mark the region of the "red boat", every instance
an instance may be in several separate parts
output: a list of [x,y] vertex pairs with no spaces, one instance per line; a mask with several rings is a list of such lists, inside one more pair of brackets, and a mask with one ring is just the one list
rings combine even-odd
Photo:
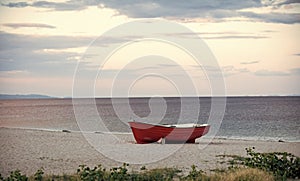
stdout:
[[136,121],[132,122],[128,122],[132,130],[135,139],[138,144],[143,144],[156,142],[160,140],[160,139],[164,139],[166,143],[195,143],[195,139],[196,139],[208,133],[210,126],[207,124],[174,124],[168,125],[152,124],[140,122],[134,122]]

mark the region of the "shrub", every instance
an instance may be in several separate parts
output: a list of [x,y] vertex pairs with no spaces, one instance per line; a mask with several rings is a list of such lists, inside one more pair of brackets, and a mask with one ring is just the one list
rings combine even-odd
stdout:
[[106,173],[106,169],[104,167],[103,169],[101,165],[96,166],[92,169],[88,167],[85,165],[80,165],[78,169],[77,168],[77,173],[79,176],[80,180],[85,181],[89,181],[98,180],[98,181],[102,180],[106,180],[108,177]]
[[247,156],[249,157],[239,157],[233,158],[232,163],[244,165],[252,168],[256,168],[264,170],[273,173],[275,177],[285,180],[288,178],[300,178],[300,158],[290,153],[284,152],[263,153],[255,152],[254,147],[252,148],[246,148]]
[[130,178],[130,174],[127,173],[128,169],[127,170],[127,166],[129,166],[129,164],[123,163],[123,166],[117,167],[115,167],[109,170],[112,172],[110,172],[110,176],[109,179],[112,180],[128,180]]
[[43,169],[38,169],[36,173],[34,175],[34,180],[38,181],[42,181],[44,172],[43,173]]
[[142,180],[157,180],[157,181],[161,180],[165,180],[169,181],[174,179],[177,178],[179,179],[181,177],[177,174],[181,172],[182,171],[175,168],[163,168],[161,169],[153,169],[146,172],[142,174],[141,173]]
[[28,179],[29,178],[25,175],[22,175],[20,171],[21,170],[14,170],[16,171],[12,171],[8,177],[6,178],[1,177],[1,180],[6,181],[27,181]]
[[194,165],[191,166],[191,171],[189,173],[185,178],[184,176],[184,180],[208,180],[208,178],[204,173],[202,170],[197,170],[196,166]]

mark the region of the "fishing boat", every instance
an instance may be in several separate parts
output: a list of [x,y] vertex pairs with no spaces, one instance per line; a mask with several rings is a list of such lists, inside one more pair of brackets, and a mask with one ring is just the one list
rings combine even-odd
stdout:
[[153,124],[141,122],[131,121],[133,122],[128,122],[132,130],[135,139],[138,144],[144,144],[156,142],[160,140],[164,140],[164,142],[169,143],[195,143],[195,140],[200,137],[208,133],[210,126],[207,124],[170,124],[166,125],[162,124]]

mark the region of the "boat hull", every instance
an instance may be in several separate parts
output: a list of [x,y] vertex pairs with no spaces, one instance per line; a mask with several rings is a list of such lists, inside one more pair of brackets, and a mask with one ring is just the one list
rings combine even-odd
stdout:
[[210,127],[207,125],[192,127],[177,127],[173,126],[155,125],[146,123],[136,122],[129,122],[129,124],[132,130],[135,139],[138,144],[144,144],[156,142],[163,138],[163,140],[164,138],[166,143],[195,143],[195,139],[196,139],[208,133]]

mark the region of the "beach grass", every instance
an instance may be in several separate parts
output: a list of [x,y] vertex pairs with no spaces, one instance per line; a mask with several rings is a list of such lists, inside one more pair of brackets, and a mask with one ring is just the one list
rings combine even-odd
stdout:
[[268,172],[255,168],[237,168],[233,170],[228,170],[222,173],[218,173],[211,176],[210,176],[208,180],[217,181],[274,181],[275,179],[275,177],[271,174]]
[[72,174],[56,175],[45,175],[43,169],[38,169],[35,174],[29,177],[17,170],[11,172],[9,176],[5,178],[0,175],[0,180],[7,181],[25,181],[29,180],[41,181],[56,180],[95,181],[100,180],[107,181],[117,180],[122,181],[133,180],[131,181],[169,180],[206,181],[272,181],[292,179],[299,179],[300,175],[300,158],[285,152],[260,153],[253,150],[256,148],[246,148],[247,156],[243,157],[232,155],[222,155],[222,157],[228,157],[232,158],[229,162],[230,164],[228,168],[220,171],[216,171],[209,174],[206,173],[194,165],[192,165],[187,175],[181,170],[177,168],[163,168],[147,169],[146,166],[142,166],[140,170],[134,171],[135,170],[129,171],[129,164],[125,163],[121,166],[117,167],[113,167],[109,169],[102,167],[102,165],[91,167],[84,165],[80,165],[76,173]]
[[275,181],[274,176],[271,174],[262,170],[251,168],[239,168],[235,169],[227,170],[225,172],[208,175],[192,166],[192,168],[188,175],[184,176],[181,170],[174,168],[163,168],[153,169],[149,170],[145,169],[138,172],[137,171],[129,173],[126,167],[123,166],[114,168],[107,170],[99,166],[92,168],[92,169],[86,166],[80,166],[79,170],[76,174],[52,175],[44,175],[42,170],[38,170],[34,175],[28,177],[17,170],[10,173],[12,174],[6,178],[1,177],[1,180],[6,181],[53,181],[51,180],[60,181],[94,181],[101,180],[106,181],[111,181],[115,180],[124,181],[130,180],[135,181],[148,181],[152,180],[157,181],[165,180],[200,181],[204,180],[207,181],[241,181],[239,180],[248,181]]
[[229,155],[232,159],[228,161],[231,165],[231,167],[236,167],[236,165],[242,165],[251,168],[257,168],[273,174],[278,180],[294,179],[299,179],[300,177],[300,158],[290,153],[284,152],[278,152],[264,153],[256,152],[254,147],[245,149],[247,153],[246,157],[237,156],[233,155]]

